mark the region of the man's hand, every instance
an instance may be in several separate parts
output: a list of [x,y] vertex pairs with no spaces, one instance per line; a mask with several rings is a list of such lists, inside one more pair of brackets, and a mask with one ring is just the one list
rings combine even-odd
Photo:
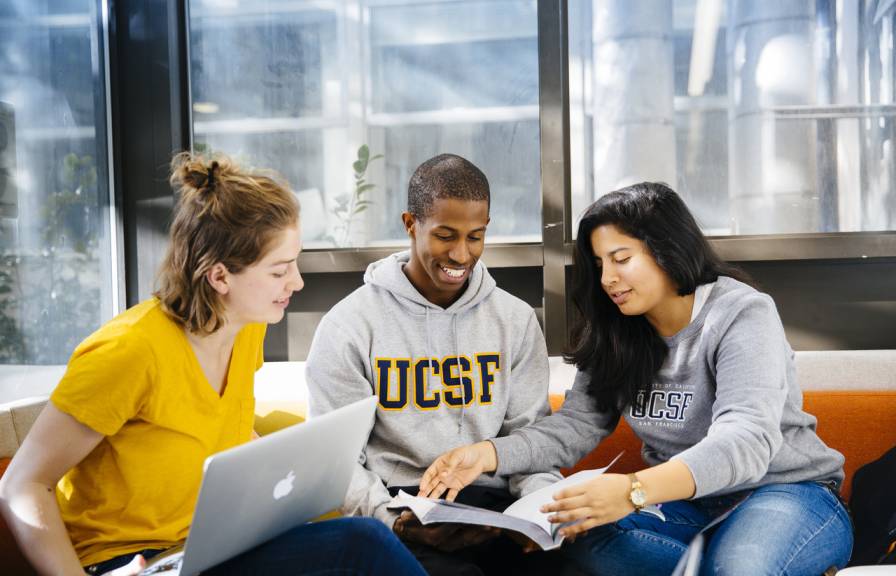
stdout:
[[540,511],[544,513],[556,512],[548,518],[551,523],[577,522],[576,524],[562,528],[559,532],[568,538],[572,538],[594,527],[618,521],[635,510],[628,497],[631,484],[627,476],[622,474],[604,474],[591,480],[560,491],[553,495],[554,502],[544,505]]
[[425,472],[421,479],[418,495],[422,497],[438,498],[447,492],[445,499],[453,501],[461,489],[475,481],[482,473],[494,471],[497,467],[497,456],[493,443],[486,441],[475,444],[459,447],[445,453],[438,457]]
[[523,534],[512,530],[503,530],[505,535],[519,545],[524,553],[530,553],[541,550],[541,547],[535,542]]
[[460,549],[480,544],[498,536],[502,530],[497,528],[481,526],[472,526],[460,524],[435,524],[427,526],[423,526],[412,512],[405,510],[396,520],[393,526],[393,532],[403,541],[425,544],[446,552],[453,552]]

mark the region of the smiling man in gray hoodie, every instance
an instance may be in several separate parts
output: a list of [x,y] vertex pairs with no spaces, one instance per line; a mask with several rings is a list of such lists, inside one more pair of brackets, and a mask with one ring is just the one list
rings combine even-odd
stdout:
[[[386,506],[399,488],[415,493],[423,473],[437,456],[454,447],[505,435],[548,414],[548,364],[544,339],[532,308],[498,287],[480,259],[489,217],[490,192],[486,176],[467,159],[444,153],[423,163],[410,179],[407,211],[401,215],[411,242],[411,251],[394,254],[367,267],[363,286],[342,300],[323,318],[314,337],[306,368],[312,415],[321,414],[373,394],[379,398],[376,420],[349,489],[343,510],[348,514],[377,517],[391,527],[408,545],[430,573],[479,574],[506,570],[519,548],[488,529],[458,526],[422,527],[407,513],[401,516]],[[459,495],[457,501],[501,511],[518,497],[560,479],[550,474],[507,476],[484,475]]]

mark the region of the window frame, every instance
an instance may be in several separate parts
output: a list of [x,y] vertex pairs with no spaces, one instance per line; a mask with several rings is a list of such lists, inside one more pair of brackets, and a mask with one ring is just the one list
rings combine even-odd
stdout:
[[[165,236],[159,232],[167,226],[174,200],[166,179],[167,161],[173,151],[191,148],[191,106],[189,74],[189,27],[188,0],[169,0],[163,4],[149,0],[108,0],[117,30],[110,29],[113,64],[112,86],[114,149],[119,152],[113,171],[123,206],[127,305],[132,305],[148,296],[152,278],[164,248]],[[491,268],[519,268],[537,266],[543,267],[543,326],[550,354],[560,354],[566,344],[571,316],[568,292],[573,252],[570,182],[570,134],[568,32],[568,0],[538,0],[539,107],[542,226],[542,242],[515,244],[489,244],[482,260]],[[891,259],[896,257],[896,231],[874,232],[840,232],[710,237],[710,241],[724,259],[739,262],[782,261],[861,261],[867,259]],[[369,264],[402,247],[374,248],[308,249],[300,259],[303,273],[363,272]],[[128,34],[128,22],[136,16],[145,17],[149,32],[143,40]],[[149,148],[138,141],[148,130],[154,138]],[[148,203],[157,209],[151,216],[137,216]],[[136,97],[141,91],[148,93],[150,115],[144,98]],[[135,64],[151,62],[149,71]]]

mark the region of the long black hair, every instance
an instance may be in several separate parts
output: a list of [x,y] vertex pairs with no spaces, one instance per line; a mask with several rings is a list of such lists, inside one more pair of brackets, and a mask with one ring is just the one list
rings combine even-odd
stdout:
[[644,315],[625,316],[601,287],[601,271],[596,263],[591,244],[591,233],[601,225],[614,225],[620,232],[643,242],[658,265],[672,280],[681,296],[692,294],[699,285],[715,281],[720,276],[728,276],[750,283],[749,277],[741,270],[726,263],[715,253],[681,198],[669,187],[661,183],[643,182],[610,193],[600,198],[587,209],[579,224],[575,252],[575,268],[572,296],[578,315],[572,334],[572,344],[565,354],[565,360],[590,376],[589,393],[594,399],[599,410],[621,409],[632,404],[640,406],[647,398],[655,376],[666,359],[668,347]]

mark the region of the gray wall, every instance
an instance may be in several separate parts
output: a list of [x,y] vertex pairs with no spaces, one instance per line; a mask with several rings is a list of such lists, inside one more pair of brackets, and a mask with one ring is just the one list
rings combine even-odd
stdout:
[[761,289],[773,296],[783,320],[788,337],[795,350],[874,349],[896,349],[896,258],[834,261],[785,261],[740,263],[760,285]]

